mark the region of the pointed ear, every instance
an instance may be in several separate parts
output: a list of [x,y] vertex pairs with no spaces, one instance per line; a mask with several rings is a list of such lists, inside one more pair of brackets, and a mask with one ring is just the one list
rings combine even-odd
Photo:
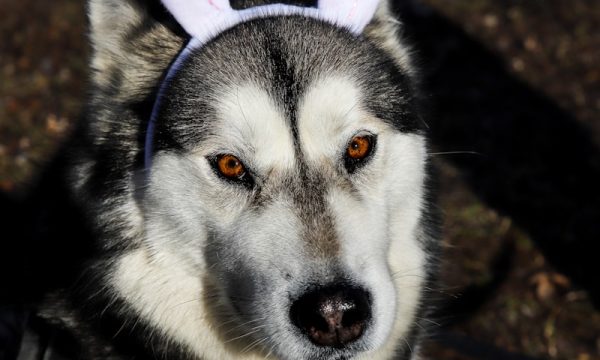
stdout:
[[339,25],[347,28],[356,33],[362,33],[364,29],[372,20],[380,0],[318,0],[318,6],[323,18],[331,21]]
[[122,100],[128,100],[124,97],[139,96],[151,90],[169,64],[180,49],[186,36],[183,31],[177,31],[178,27],[158,0],[88,0],[88,10],[90,25],[90,34],[93,50],[91,62],[92,74],[92,81],[101,90],[105,89],[118,96],[123,96]]
[[402,24],[394,15],[390,6],[390,0],[381,0],[373,18],[364,31],[364,35],[374,43],[378,47],[387,53],[392,57],[399,68],[409,76],[414,77],[414,68],[411,59],[412,48],[402,40]]

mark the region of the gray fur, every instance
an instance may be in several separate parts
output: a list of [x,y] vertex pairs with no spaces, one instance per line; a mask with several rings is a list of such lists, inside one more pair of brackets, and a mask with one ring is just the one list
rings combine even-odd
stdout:
[[[318,20],[296,17],[252,20],[225,32],[190,56],[167,89],[158,118],[153,168],[143,169],[143,139],[156,92],[168,67],[188,37],[158,5],[137,0],[91,0],[89,5],[92,43],[92,88],[87,115],[64,152],[69,154],[63,169],[69,184],[67,197],[86,215],[86,232],[95,252],[85,258],[80,280],[47,296],[42,313],[45,318],[58,322],[72,334],[82,330],[80,358],[100,359],[149,358],[252,357],[339,359],[365,355],[411,357],[409,342],[414,348],[421,334],[417,318],[424,315],[425,305],[410,310],[410,329],[395,330],[396,324],[383,325],[376,312],[374,323],[360,340],[343,349],[326,349],[313,345],[289,321],[289,304],[311,287],[344,281],[373,290],[376,306],[412,290],[422,305],[424,290],[433,273],[436,236],[424,178],[407,176],[406,185],[386,179],[397,164],[413,163],[391,153],[389,139],[406,139],[405,149],[421,154],[424,134],[414,94],[414,75],[405,46],[398,41],[397,26],[383,2],[376,18],[361,38]],[[372,165],[348,175],[341,160],[345,143],[330,145],[340,147],[340,156],[313,160],[303,139],[302,103],[321,82],[334,75],[356,85],[360,107],[373,118],[369,126],[381,132]],[[227,139],[232,124],[222,115],[228,108],[224,101],[244,86],[254,90],[281,117],[293,143],[293,166],[265,168],[248,139]],[[418,290],[390,289],[396,281],[387,262],[396,246],[427,260],[422,270],[426,278]],[[192,308],[196,302],[204,304],[200,333],[213,331],[224,350],[199,349],[194,342],[166,323],[180,316],[190,325],[189,315],[156,313]],[[225,182],[213,173],[208,160],[220,151],[235,151],[251,170],[255,181],[251,187]],[[193,285],[202,284],[202,292],[178,305],[152,308],[140,306],[153,301],[151,294],[166,301],[181,295],[177,282]],[[353,219],[363,218],[376,229],[356,228],[362,237],[347,245]],[[344,256],[361,242],[371,257]],[[415,221],[391,225],[396,212],[404,212]],[[338,199],[356,207],[344,220]],[[398,332],[403,334],[393,345],[378,337]],[[416,174],[426,170],[426,155],[413,164]],[[390,239],[391,234],[407,230],[406,239]],[[370,194],[383,192],[384,196],[372,199]]]

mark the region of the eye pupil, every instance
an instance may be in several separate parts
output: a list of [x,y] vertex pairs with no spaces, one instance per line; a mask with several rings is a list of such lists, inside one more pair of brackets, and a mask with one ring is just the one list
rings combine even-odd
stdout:
[[234,159],[229,159],[227,165],[230,168],[235,168],[237,167],[239,163]]

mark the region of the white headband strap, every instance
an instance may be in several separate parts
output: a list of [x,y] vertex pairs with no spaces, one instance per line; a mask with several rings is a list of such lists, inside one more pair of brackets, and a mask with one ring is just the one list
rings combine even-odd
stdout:
[[321,19],[348,29],[354,33],[361,33],[373,17],[380,0],[319,0],[317,8],[308,8],[282,4],[273,4],[254,7],[242,10],[236,10],[232,9],[228,0],[162,0],[163,3],[183,28],[192,36],[205,43],[217,34],[242,22],[259,17],[283,15],[303,15]]

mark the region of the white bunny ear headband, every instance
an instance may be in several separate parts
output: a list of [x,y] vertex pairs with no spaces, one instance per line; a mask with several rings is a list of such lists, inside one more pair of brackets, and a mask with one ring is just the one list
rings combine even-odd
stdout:
[[181,52],[172,64],[159,88],[146,133],[144,161],[146,170],[150,171],[152,160],[154,131],[162,96],[166,87],[183,62],[193,50],[201,47],[220,33],[239,24],[254,19],[275,16],[300,15],[319,19],[347,29],[356,34],[360,34],[371,20],[374,15],[380,0],[318,0],[317,8],[308,8],[290,5],[280,4],[263,5],[242,10],[234,10],[228,0],[162,0],[163,4],[191,37],[185,48]]

